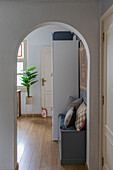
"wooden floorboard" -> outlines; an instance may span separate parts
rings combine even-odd
[[[56,142],[52,141],[52,122],[51,118],[31,117],[21,117],[23,118],[18,118],[17,123],[17,160],[19,164],[19,170],[85,170],[85,167],[81,165],[71,165],[61,166],[60,164],[59,153],[58,142]]]

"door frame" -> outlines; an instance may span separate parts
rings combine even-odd
[[[102,143],[103,137],[103,79],[104,77],[103,72],[104,56],[103,58],[104,48],[104,22],[113,12],[113,4],[104,14],[101,18],[100,21],[100,100],[99,98],[100,102],[100,115],[99,119],[100,117],[99,124],[99,135],[100,133],[99,138],[99,169],[101,170],[103,169],[102,165],[103,149],[103,141]]]

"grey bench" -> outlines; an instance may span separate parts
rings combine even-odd
[[[63,124],[65,117],[65,115],[61,114],[59,116],[59,136],[58,140],[59,146],[59,151],[60,155],[61,165],[72,165],[85,164],[86,160],[86,132],[85,130],[78,132],[76,130],[74,126],[74,125],[68,128],[65,128]]]

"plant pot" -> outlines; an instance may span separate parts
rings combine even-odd
[[[27,97],[26,98],[26,104],[32,104],[33,102],[33,97],[31,96]]]

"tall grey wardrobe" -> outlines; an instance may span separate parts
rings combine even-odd
[[[52,139],[54,140],[58,140],[58,114],[60,113],[64,113],[65,111],[66,106],[67,102],[69,96],[73,96],[77,98],[79,97],[79,66],[78,47],[78,40],[69,40],[63,41],[59,40],[61,41],[52,41],[52,46],[53,64],[53,106],[52,125]]]

